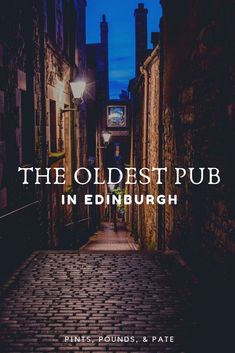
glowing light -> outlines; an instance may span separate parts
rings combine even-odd
[[[83,81],[78,81],[76,82],[70,82],[71,89],[73,94],[74,99],[82,99],[86,86],[86,83]]]
[[[105,144],[109,144],[112,134],[110,132],[106,131],[102,133],[102,136]]]

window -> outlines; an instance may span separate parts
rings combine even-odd
[[[56,127],[57,129],[56,122],[56,103],[54,100],[50,100],[50,151],[53,152],[57,152],[57,138]]]

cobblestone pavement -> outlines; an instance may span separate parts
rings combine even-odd
[[[152,352],[156,353],[171,352],[191,352],[188,343],[195,338],[189,336],[189,332],[194,332],[195,324],[191,313],[192,299],[191,284],[183,278],[176,280],[172,265],[168,267],[166,257],[137,252],[105,252],[101,253],[83,252],[58,252],[47,251],[34,253],[25,265],[12,279],[8,288],[2,294],[0,306],[0,329],[1,353],[46,352],[111,352],[115,353],[136,352]],[[175,343],[163,342],[157,343],[155,339],[169,341],[165,336],[174,336]],[[79,337],[92,342],[70,342],[75,339],[79,340]],[[114,335],[118,335],[118,339],[126,340],[126,343],[117,343]],[[143,337],[148,337],[148,342],[143,342]]]
[[[127,251],[138,250],[138,244],[134,241],[133,237],[131,237],[129,232],[125,230],[124,226],[120,223],[118,224],[117,231],[114,231],[114,227],[112,223],[104,223],[99,231],[98,231],[91,237],[89,241],[82,249],[90,251]]]

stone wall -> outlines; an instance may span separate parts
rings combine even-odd
[[[44,166],[46,148],[43,137],[44,129],[44,117],[42,92],[43,88],[42,41],[43,31],[41,19],[43,14],[42,2],[37,0],[21,2],[8,2],[1,4],[0,19],[0,219],[0,233],[1,265],[7,274],[27,256],[33,250],[46,247],[48,242],[47,233],[47,204],[44,197],[45,191],[42,186],[36,186],[32,183],[28,185],[22,185],[22,179],[17,171],[19,166],[33,166],[40,167]],[[9,258],[13,259],[9,265]]]
[[[180,249],[187,256],[194,254],[197,259],[203,255],[223,264],[225,258],[230,259],[235,250],[234,193],[233,181],[234,167],[232,161],[232,150],[234,150],[234,69],[234,56],[235,52],[233,19],[235,15],[234,2],[217,0],[198,3],[191,1],[183,1],[177,2],[162,1],[163,6],[162,31],[162,50],[161,57],[164,63],[163,78],[164,154],[165,165],[170,170],[176,166],[185,168],[192,167],[216,167],[220,169],[222,180],[219,186],[213,187],[204,184],[200,186],[194,186],[187,181],[180,187],[176,188],[169,172],[165,185],[166,193],[177,193],[179,197],[179,203],[177,207],[165,206],[165,238],[167,247]]]
[[[78,190],[73,180],[73,175],[76,169],[80,167],[86,167],[88,163],[87,146],[87,114],[86,101],[80,106],[79,111],[69,111],[61,115],[61,110],[66,109],[75,109],[70,87],[70,81],[77,80],[84,80],[86,69],[86,47],[85,16],[86,2],[82,0],[71,2],[67,1],[55,0],[55,20],[56,34],[55,38],[51,37],[50,32],[47,31],[45,45],[46,67],[46,103],[47,125],[47,143],[49,151],[49,156],[53,156],[53,153],[61,157],[60,166],[66,168],[66,185],[61,188],[50,188],[49,193],[49,216],[53,247],[60,245],[59,238],[63,237],[64,226],[71,224],[71,231],[78,221],[88,217],[88,210],[80,201],[78,206],[65,206],[61,211],[61,195],[64,193],[75,193],[82,201],[82,197],[86,192],[85,188]],[[52,100],[55,104],[56,116],[56,151],[52,150],[51,135],[52,126],[51,121],[50,103]],[[58,165],[53,163],[52,168]],[[60,219],[56,216],[60,214]]]
[[[151,56],[147,58],[141,70],[141,75],[136,80],[130,88],[132,95],[132,117],[131,124],[132,128],[131,135],[131,167],[137,168],[137,172],[142,168],[157,168],[159,164],[158,143],[159,145],[159,86],[159,67],[160,63],[159,58],[159,48],[155,48]],[[158,241],[158,204],[148,205],[144,204],[140,205],[133,203],[130,207],[128,219],[129,228],[144,248],[156,249]],[[144,185],[138,184],[131,187],[126,191],[132,195],[145,196],[148,194],[158,197],[158,187],[153,177],[149,185]]]
[[[161,20],[161,34],[160,61],[147,58],[140,77],[130,84],[130,91],[132,95],[132,141],[131,166],[138,168],[165,166],[168,170],[163,187],[157,188],[154,182],[147,187],[139,186],[131,187],[128,191],[134,194],[178,194],[178,205],[152,206],[132,206],[127,218],[131,229],[144,247],[160,249],[159,243],[164,245],[166,250],[177,250],[194,265],[203,269],[203,264],[207,263],[207,269],[231,268],[232,260],[235,248],[235,226],[233,177],[235,168],[232,162],[233,158],[235,130],[234,126],[235,108],[234,72],[235,52],[233,19],[235,15],[234,2],[229,0],[225,3],[221,0],[200,2],[181,0],[180,2],[163,0],[163,16]],[[190,168],[215,167],[220,169],[221,183],[215,186],[208,185],[207,181],[200,185],[193,185],[186,176],[181,186],[175,186],[174,167]]]
[[[70,86],[69,82],[76,78],[83,78],[86,71],[85,14],[86,0],[72,1],[53,0],[49,1],[31,0],[20,2],[10,2],[1,6],[0,17],[0,184],[0,215],[19,208],[37,200],[41,207],[45,223],[49,225],[50,236],[47,244],[55,247],[60,243],[59,238],[64,229],[65,224],[76,222],[79,218],[84,219],[88,213],[83,207],[75,212],[70,206],[62,209],[60,201],[61,194],[70,191],[72,187],[72,172],[80,166],[87,166],[87,124],[86,101],[83,105],[79,116],[77,112],[69,112],[61,116],[61,109],[74,108]],[[23,185],[17,167],[26,165],[40,168],[58,166],[67,168],[66,184],[64,188],[54,188],[43,185],[35,186],[33,182],[28,185]],[[55,139],[53,152],[51,146],[51,115],[50,100],[55,106],[53,126],[55,131]],[[65,42],[65,35],[69,36],[69,40]]]
[[[142,121],[144,109],[144,80],[142,75],[137,79],[130,80],[129,89],[131,95],[130,112],[130,129],[131,139],[130,162],[130,167],[139,168],[141,167],[142,159]],[[128,211],[128,216],[126,216],[126,220],[128,228],[132,233],[136,239],[141,240],[141,225],[142,219],[140,216],[140,207],[132,203],[132,205],[126,208],[126,214]],[[125,192],[131,195],[139,194],[140,192],[138,185],[130,185]]]
[[[5,213],[9,210],[11,210],[33,201],[36,196],[41,200],[41,188],[35,189],[33,185],[26,188],[22,186],[21,181],[17,172],[18,166],[36,164],[41,166],[42,160],[42,142],[41,138],[42,132],[41,89],[40,42],[39,19],[41,15],[41,9],[38,1],[31,1],[30,4],[25,3],[19,4],[5,4],[4,9],[1,9],[1,16],[0,20],[1,30],[0,41],[1,45],[1,63],[0,67],[1,85],[1,128],[0,140],[1,152],[1,168],[3,176],[3,187],[0,195],[5,198],[1,203],[0,212]]]
[[[159,48],[156,48],[153,53],[151,58],[146,63],[143,67],[147,74],[145,78],[145,84],[147,85],[146,98],[147,102],[146,121],[146,141],[143,142],[146,144],[146,159],[145,166],[150,169],[154,167],[157,168],[159,165],[159,155],[158,151],[159,137],[159,63],[160,65],[159,56]],[[146,227],[146,235],[148,247],[156,250],[158,238],[158,204],[152,205],[144,206],[144,215]],[[146,188],[146,193],[158,197],[158,187],[155,178],[152,178],[151,183]]]

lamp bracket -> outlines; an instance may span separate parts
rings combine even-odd
[[[61,114],[63,114],[67,112],[77,111],[79,110],[74,108],[72,109],[62,109],[60,110]]]

